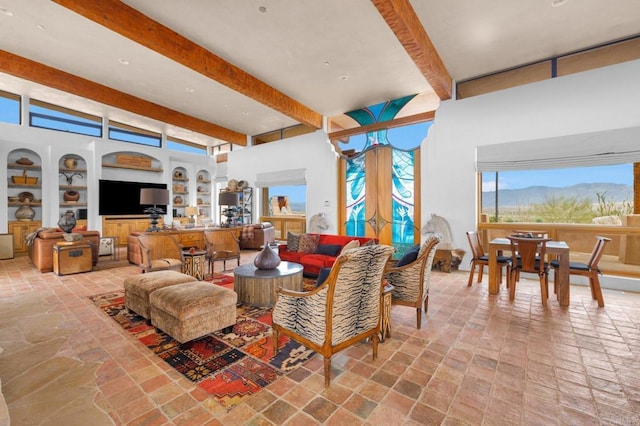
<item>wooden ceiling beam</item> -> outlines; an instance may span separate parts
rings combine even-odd
[[[146,117],[239,145],[247,146],[247,135],[217,125],[111,88],[28,59],[0,49],[0,71],[11,75],[111,106],[138,114]]]
[[[437,51],[432,43],[415,11],[408,0],[371,0],[414,62],[441,100],[451,99],[452,95],[452,79]]]
[[[414,124],[432,120],[435,118],[435,111],[428,111],[426,112],[386,121],[378,122],[368,125],[330,132],[328,136],[331,141],[338,141],[342,142],[352,136],[376,131],[386,129]]]
[[[299,122],[316,129],[322,128],[322,115],[279,91],[174,31],[118,0],[87,1],[83,0],[53,0],[54,2],[79,14],[131,40],[179,63],[191,69],[271,108]]]

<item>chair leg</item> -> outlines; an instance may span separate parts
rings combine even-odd
[[[331,358],[329,357],[325,357],[324,360],[324,370],[325,382],[324,380],[325,387],[329,387],[330,383],[330,378]]]
[[[541,297],[543,306],[547,306],[548,292],[548,276],[549,275],[545,274],[544,275],[540,275],[539,280],[540,278]]]
[[[473,278],[475,274],[475,268],[476,266],[475,261],[472,261],[471,265],[469,278],[468,282],[468,286],[472,286]]]
[[[604,307],[604,302],[600,284],[599,279],[596,271],[590,278],[590,285],[593,297],[594,300],[595,298],[598,302],[598,306],[600,307]]]
[[[482,278],[484,270],[484,266],[483,264],[479,264],[478,276],[477,281],[479,284],[482,280]]]
[[[425,315],[428,311],[428,304],[429,296],[428,293],[424,301],[424,309]]]
[[[422,306],[421,306],[417,308],[416,307],[417,319],[417,329],[421,329],[422,310]]]
[[[516,281],[517,271],[512,269],[512,270],[508,279],[510,281],[508,286],[509,290],[509,301],[513,301],[515,297],[515,293]]]
[[[377,358],[378,351],[379,335],[380,334],[376,333],[372,336],[372,352],[373,360],[375,361]]]
[[[272,335],[273,343],[274,355],[278,353],[279,349],[278,346],[279,336],[279,332],[274,328],[272,328]]]

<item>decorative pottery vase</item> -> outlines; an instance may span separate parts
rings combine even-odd
[[[180,196],[175,196],[173,200],[174,204],[179,205],[181,205],[183,202],[183,198]]]
[[[68,157],[64,159],[64,164],[66,168],[71,169],[75,169],[77,166],[78,162],[76,158],[75,158]]]
[[[255,267],[261,270],[268,270],[277,268],[281,261],[281,260],[276,251],[271,248],[267,243],[260,253],[255,257],[254,262]]]
[[[22,205],[17,209],[15,213],[15,217],[20,221],[30,221],[34,218],[35,214],[35,210],[29,206],[27,205]]]
[[[72,190],[68,190],[64,192],[63,197],[64,201],[67,202],[76,202],[78,201],[80,197],[80,193],[78,191]]]
[[[72,229],[76,226],[76,221],[75,214],[72,210],[67,210],[63,215],[58,222],[58,227],[66,233],[71,233]]]

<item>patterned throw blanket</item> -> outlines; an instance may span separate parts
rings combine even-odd
[[[49,230],[51,228],[45,227],[41,227],[32,232],[27,235],[26,234],[25,241],[27,245],[27,246],[31,246],[33,243],[35,239],[39,234],[40,232]]]
[[[242,230],[241,233],[241,240],[249,240],[254,238],[254,229],[253,225],[244,225]]]

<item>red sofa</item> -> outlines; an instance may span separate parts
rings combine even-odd
[[[313,253],[306,253],[294,251],[289,251],[286,243],[279,245],[279,257],[284,261],[294,262],[303,265],[303,271],[304,275],[317,276],[321,269],[325,267],[332,267],[337,257],[325,254]],[[358,240],[362,245],[372,240],[377,244],[378,239],[367,237],[359,237],[338,235],[320,234],[319,235],[318,247],[330,245],[339,245],[343,247],[349,242],[353,240]],[[312,235],[318,235],[318,234],[309,234]]]

